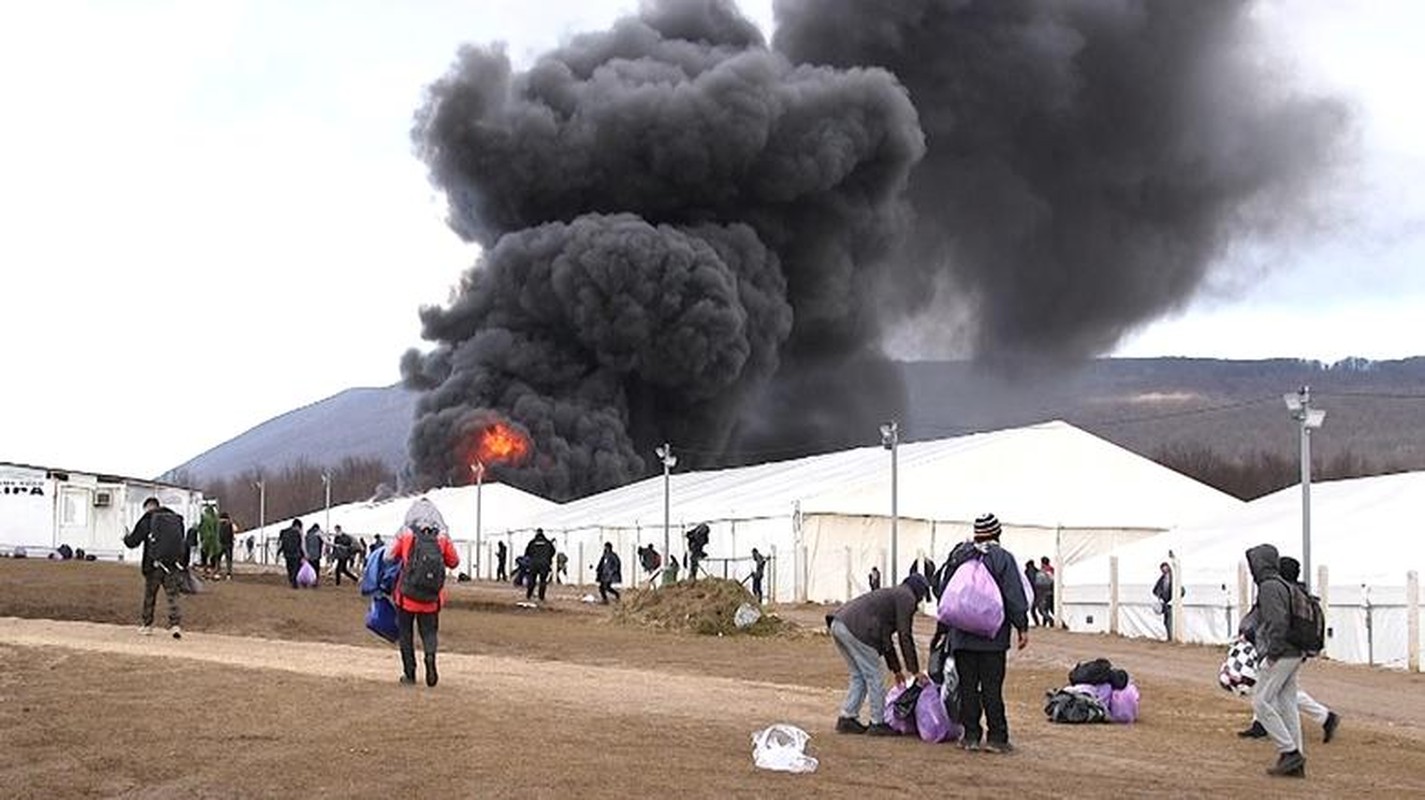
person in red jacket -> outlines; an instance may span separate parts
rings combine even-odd
[[[439,682],[436,664],[439,612],[446,600],[444,570],[459,567],[459,557],[448,535],[448,529],[438,510],[427,498],[419,498],[407,513],[403,529],[387,549],[385,557],[402,564],[393,595],[393,601],[396,609],[403,674],[399,682],[409,685],[415,683],[414,627],[419,629],[424,655],[426,685],[433,687]],[[404,585],[409,581],[413,582],[409,592]],[[420,581],[420,591],[416,589],[416,581]],[[429,565],[430,570],[422,570],[423,565]]]

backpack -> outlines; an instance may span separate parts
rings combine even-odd
[[[1129,685],[1130,677],[1125,670],[1114,668],[1109,659],[1100,658],[1078,663],[1069,673],[1068,677],[1070,685],[1109,685],[1115,690],[1121,690]]]
[[[437,602],[444,584],[446,571],[442,549],[436,531],[423,530],[413,532],[412,545],[406,558],[400,584],[400,591],[403,596],[419,602]]]
[[[1318,597],[1308,594],[1299,586],[1287,581],[1283,578],[1279,578],[1289,589],[1289,626],[1285,637],[1287,642],[1302,651],[1306,657],[1317,656],[1325,646],[1325,615]]]
[[[184,521],[178,514],[170,511],[158,510],[150,517],[146,552],[150,561],[166,567],[180,565],[184,558],[185,536]]]
[[[1004,623],[1005,613],[1003,599],[998,585],[979,555],[958,566],[941,596],[937,611],[937,617],[940,622],[961,631],[987,638],[995,637]]]
[[[1051,722],[1076,724],[1097,723],[1105,722],[1107,718],[1107,710],[1097,697],[1092,694],[1074,690],[1069,687],[1055,691],[1046,693],[1045,713]]]

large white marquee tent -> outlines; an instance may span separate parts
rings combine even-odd
[[[1339,660],[1401,667],[1407,665],[1407,573],[1425,568],[1425,471],[1315,483],[1311,492],[1313,591],[1323,595],[1328,608],[1328,656]],[[1238,510],[1204,524],[1184,526],[1152,538],[1126,545],[1115,550],[1118,579],[1118,632],[1130,636],[1164,637],[1164,627],[1150,590],[1170,552],[1176,557],[1182,577],[1181,638],[1194,643],[1227,643],[1234,635],[1245,604],[1249,607],[1254,589],[1246,575],[1244,551],[1255,544],[1272,543],[1284,555],[1302,559],[1301,490],[1296,485],[1259,499]],[[1071,566],[1061,572],[1063,617],[1072,630],[1109,631],[1110,557],[1105,554]],[[1319,581],[1322,566],[1326,570],[1327,583]]]
[[[902,574],[919,552],[941,561],[952,545],[968,536],[974,517],[991,510],[1005,523],[1004,544],[1023,560],[1045,556],[1068,564],[1192,520],[1242,506],[1240,501],[1061,421],[1034,426],[899,445],[897,563]],[[706,567],[712,574],[745,579],[751,568],[748,557],[753,546],[776,559],[769,581],[775,600],[838,601],[865,590],[868,570],[875,564],[889,577],[891,538],[891,453],[879,447],[867,447],[792,460],[735,468],[672,474],[669,484],[671,550],[681,562],[686,548],[682,532],[701,522],[713,529]],[[664,479],[659,476],[548,510],[533,520],[572,553],[592,559],[606,541],[623,556],[627,580],[640,544],[664,548]]]

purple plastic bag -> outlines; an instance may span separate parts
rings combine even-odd
[[[955,572],[942,596],[937,612],[938,619],[943,623],[961,631],[992,639],[1004,623],[1004,606],[998,585],[981,559],[975,558],[961,565]]]
[[[933,683],[923,690],[917,702],[915,717],[918,734],[923,741],[934,743],[957,741],[963,734],[963,728],[955,721],[950,718],[943,699],[940,685]]]
[[[884,722],[891,727],[902,734],[910,735],[916,733],[916,715],[901,717],[894,713],[895,702],[907,689],[909,685],[903,685],[898,683],[888,690],[885,699]]]
[[[305,587],[310,587],[315,585],[317,581],[317,574],[310,562],[304,559],[297,573],[296,578],[298,586]]]
[[[1104,683],[1102,684],[1074,684],[1066,687],[1067,690],[1085,693],[1094,695],[1107,711],[1108,706],[1113,690],[1111,684]]]
[[[1113,690],[1106,706],[1108,721],[1116,723],[1134,723],[1138,717],[1140,697],[1138,687],[1133,683],[1129,683],[1123,690]]]

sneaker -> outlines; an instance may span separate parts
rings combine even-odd
[[[427,658],[425,661],[425,682],[428,687],[436,687],[438,680],[438,675],[436,666],[436,662],[434,658]]]
[[[988,741],[984,746],[984,750],[991,753],[1002,754],[1011,754],[1014,750],[1013,745],[1007,741],[1003,742]]]
[[[173,639],[177,640],[182,638],[180,626],[176,625],[170,626],[170,633]]]
[[[843,734],[864,734],[868,732],[868,727],[860,722],[857,718],[851,717],[838,717],[835,728],[835,732]]]
[[[1267,737],[1268,733],[1258,720],[1253,720],[1252,724],[1246,729],[1236,732],[1240,738],[1248,738],[1255,739]],[[1328,724],[1331,722],[1328,717]]]
[[[884,723],[873,723],[867,727],[866,734],[870,736],[888,736],[892,737],[900,735],[899,731]]]
[[[1328,713],[1328,717],[1323,724],[1323,742],[1327,743],[1331,742],[1340,723],[1340,716],[1333,711]]]
[[[1267,774],[1280,777],[1305,777],[1304,768],[1306,758],[1298,751],[1279,754],[1278,763],[1267,770]]]
[[[979,752],[981,749],[981,745],[978,739],[974,740],[962,739],[959,743],[960,748],[968,752]]]
[[[151,636],[153,632],[152,625],[142,625],[138,630],[139,635],[146,636]]]

